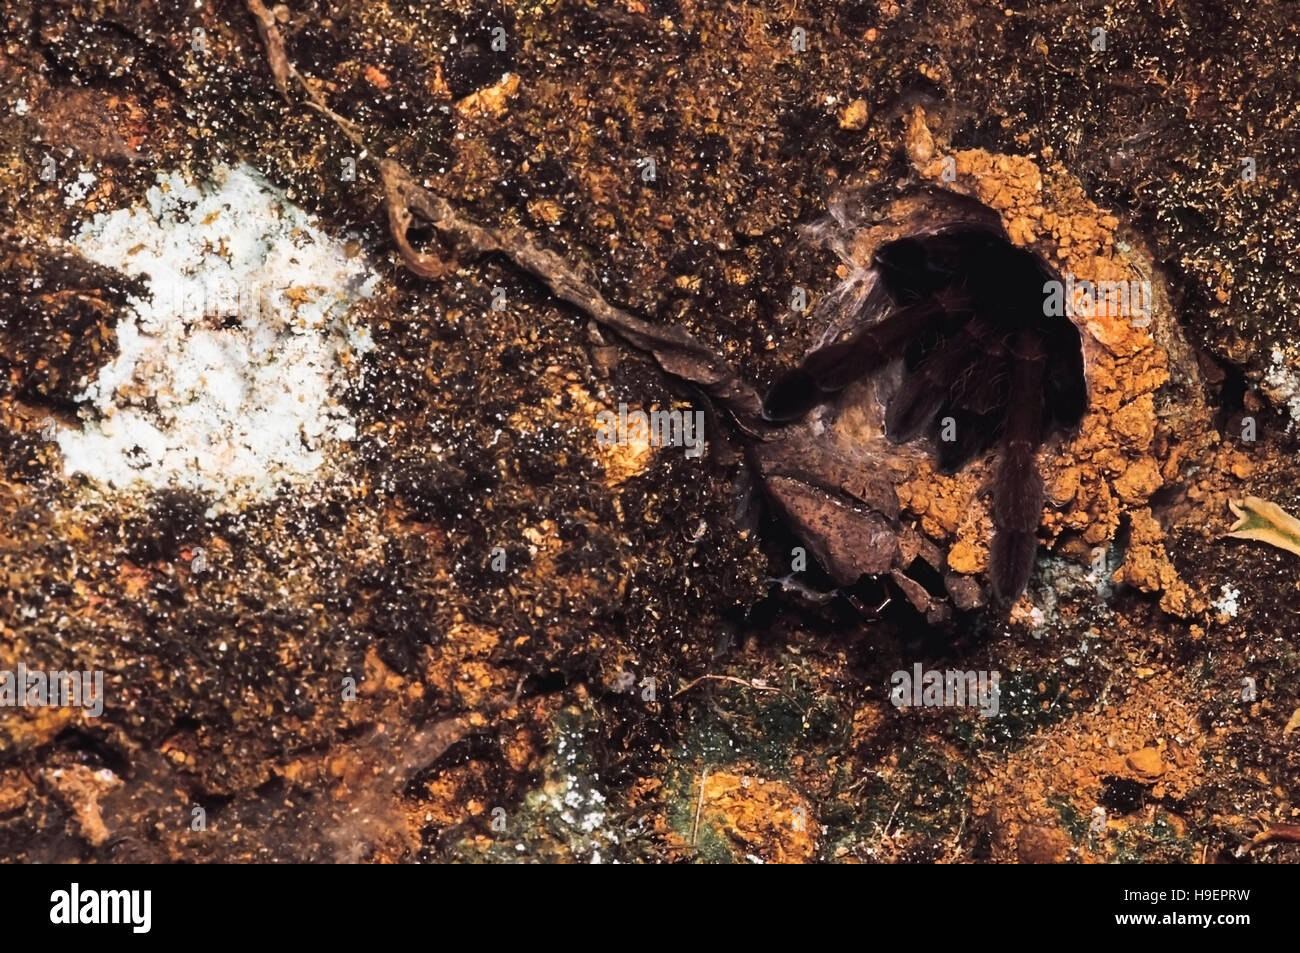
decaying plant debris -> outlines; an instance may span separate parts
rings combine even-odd
[[[104,670],[109,701],[100,720],[66,708],[0,710],[0,853],[18,860],[1187,861],[1294,861],[1297,770],[1294,556],[1230,539],[1229,501],[1259,497],[1295,513],[1293,262],[1283,254],[1297,209],[1280,164],[1295,148],[1296,26],[1284,3],[1220,12],[1194,4],[1081,4],[1068,11],[959,4],[949,21],[906,5],[834,4],[812,20],[780,5],[670,3],[278,7],[252,1],[167,12],[141,4],[19,3],[3,16],[0,192],[15,218],[0,235],[0,445],[0,663]],[[356,308],[375,340],[350,403],[358,430],[317,486],[223,513],[187,492],[108,494],[64,473],[48,429],[79,423],[81,380],[110,360],[132,282],[56,247],[91,214],[135,206],[162,172],[198,178],[236,158],[255,166],[338,234],[354,231],[383,276],[383,291]],[[1081,319],[1091,409],[1078,431],[1050,448],[1038,570],[1008,617],[981,609],[990,535],[986,463],[943,477],[920,447],[881,445],[867,384],[795,433],[763,426],[757,396],[827,331],[789,305],[796,285],[816,305],[907,224],[904,202],[919,188],[971,197],[996,213],[1010,238],[1074,275],[1150,281],[1156,293],[1149,326],[1105,314]],[[754,519],[763,483],[848,493],[892,544],[878,584],[823,599],[842,579],[790,573],[793,546],[852,539]],[[703,457],[637,442],[599,447],[596,416],[620,405],[713,411]],[[1001,673],[1000,712],[891,704],[891,676],[913,668]],[[1259,176],[1242,180],[1240,158],[1252,154]]]
[[[1229,505],[1237,520],[1229,529],[1228,535],[1235,538],[1258,540],[1293,553],[1300,555],[1300,522],[1276,504],[1254,497],[1248,497],[1241,501],[1230,501]]]

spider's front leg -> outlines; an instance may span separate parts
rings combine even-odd
[[[1037,531],[1041,519],[1044,494],[1043,482],[1037,468],[1036,451],[1041,442],[1047,350],[1041,332],[1026,326],[1018,332],[1011,345],[1009,357],[1011,370],[1007,409],[993,495],[992,517],[995,530],[990,557],[990,575],[995,599],[1004,606],[1014,601],[1026,587],[1037,552]]]
[[[964,377],[980,355],[984,345],[984,339],[994,332],[988,321],[971,314],[969,300],[948,291],[938,298],[949,317],[961,321],[958,330],[940,343],[905,380],[891,399],[886,412],[886,432],[895,444],[909,441],[934,420],[940,409],[962,390]]]
[[[1009,380],[1009,336],[1001,331],[984,337],[978,354],[953,383],[953,398],[940,410],[940,423],[946,417],[952,417],[956,427],[955,440],[943,440],[941,430],[937,444],[940,472],[947,474],[954,473],[977,455],[982,455],[999,435],[1005,418]]]
[[[806,356],[799,366],[776,380],[764,400],[763,415],[771,423],[789,423],[801,419],[814,407],[831,399],[855,381],[878,369],[900,354],[911,339],[922,329],[947,317],[942,305],[934,298],[892,311],[883,319],[860,328],[852,337],[817,349]]]

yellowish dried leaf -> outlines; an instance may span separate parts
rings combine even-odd
[[[1300,521],[1288,514],[1277,504],[1250,495],[1242,501],[1230,501],[1229,506],[1238,521],[1227,532],[1228,537],[1261,541],[1300,556]]]
[[[1300,708],[1297,708],[1293,713],[1288,722],[1284,728],[1282,733],[1284,738],[1300,728]]]

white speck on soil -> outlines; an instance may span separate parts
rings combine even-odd
[[[64,190],[65,195],[64,200],[65,206],[70,207],[84,200],[89,193],[91,188],[97,180],[95,175],[90,172],[81,172],[76,178],[68,183]]]
[[[1238,613],[1238,600],[1240,596],[1240,591],[1226,584],[1222,586],[1220,598],[1212,604],[1219,613],[1234,619]]]
[[[1300,376],[1294,368],[1294,362],[1288,360],[1288,356],[1279,348],[1273,348],[1270,353],[1271,363],[1264,373],[1264,389],[1271,401],[1276,404],[1285,404],[1292,419],[1292,425],[1300,420]]]

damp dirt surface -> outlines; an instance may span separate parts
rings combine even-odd
[[[1300,861],[1300,555],[1258,540],[1228,539],[1232,501],[1254,496],[1300,514],[1300,276],[1296,258],[1300,19],[1294,4],[893,2],[832,4],[643,2],[210,4],[13,1],[0,14],[0,646],[0,668],[103,673],[103,706],[0,706],[0,859],[33,862],[1086,862],[1279,863]],[[1081,315],[1089,414],[1039,453],[1047,499],[1034,578],[1007,612],[986,606],[991,457],[944,477],[919,445],[890,451],[895,570],[841,593],[817,564],[793,573],[798,534],[768,508],[754,465],[755,439],[705,396],[499,254],[475,255],[430,226],[408,232],[413,247],[457,264],[438,279],[414,273],[394,242],[376,158],[392,159],[472,223],[527,232],[617,306],[658,326],[684,328],[761,392],[822,339],[814,307],[902,226],[891,210],[921,187],[976,200],[998,216],[1010,239],[1064,272],[1152,284],[1151,320]],[[94,215],[143,206],[162,175],[198,182],[243,162],[369,265],[379,281],[348,313],[369,344],[339,355],[351,384],[335,396],[356,430],[310,478],[234,502],[180,487],[107,489],[65,468],[57,433],[103,422],[85,387],[118,353],[118,331],[147,282],[75,251],[72,238]],[[597,439],[618,408],[704,412],[705,451]],[[894,704],[895,675],[919,669],[998,675],[996,698],[959,706]],[[872,435],[865,396],[829,409],[824,444],[849,455]],[[283,90],[253,7],[264,11],[292,72]]]

